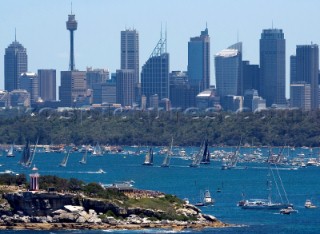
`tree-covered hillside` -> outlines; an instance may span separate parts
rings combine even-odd
[[[278,146],[282,145],[299,146],[320,146],[320,111],[314,112],[303,112],[299,110],[265,111],[257,113],[192,113],[187,114],[183,112],[143,112],[139,111],[119,112],[82,111],[76,110],[61,112],[50,110],[43,110],[35,112],[25,112],[19,113],[15,110],[0,111],[0,143],[9,143],[24,144],[25,140],[29,139],[34,143],[39,136],[39,144],[93,144],[98,143],[108,145],[168,145],[173,137],[175,145],[199,145],[207,137],[210,145],[238,145],[241,139],[241,144],[265,145]]]

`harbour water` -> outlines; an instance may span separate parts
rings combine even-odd
[[[42,153],[36,153],[33,163],[38,167],[40,175],[55,175],[66,178],[77,178],[87,182],[99,182],[105,184],[109,184],[119,181],[134,181],[134,187],[142,189],[155,190],[176,195],[180,198],[188,198],[191,203],[199,202],[199,192],[209,189],[215,201],[215,205],[202,207],[203,213],[214,215],[220,220],[227,223],[239,225],[236,227],[217,229],[193,230],[184,230],[185,233],[320,233],[320,185],[319,181],[320,167],[313,166],[296,169],[281,167],[274,173],[279,173],[289,200],[299,212],[291,215],[282,215],[276,210],[244,210],[237,206],[237,202],[244,198],[268,198],[267,182],[270,174],[266,163],[238,163],[236,168],[229,170],[221,170],[221,161],[213,161],[208,165],[202,165],[197,168],[188,167],[191,161],[176,157],[171,158],[170,167],[161,167],[164,155],[155,154],[153,166],[143,166],[144,154],[139,155],[119,154],[109,154],[98,157],[88,156],[87,164],[80,164],[82,153],[74,152],[70,156],[66,167],[58,167],[64,156],[64,153]],[[16,173],[31,174],[31,168],[27,169],[18,164],[20,155],[10,158],[4,156],[0,157],[0,172],[10,170]],[[75,230],[67,231],[8,231],[1,233],[16,233],[20,234],[31,233],[47,234],[52,233],[88,233],[92,234],[110,232],[110,230],[92,231]],[[136,231],[119,230],[111,232],[120,233],[174,233],[170,230],[142,230]],[[274,183],[272,187],[272,197],[274,201],[281,201],[275,187],[281,185]],[[319,208],[313,209],[305,209],[304,204],[306,199],[310,199]],[[308,151],[304,149],[297,149],[291,152],[291,157],[303,152],[308,156]],[[252,150],[248,148],[240,150],[242,154]],[[189,153],[196,148],[185,148]],[[267,149],[262,149],[262,154],[267,155]],[[99,169],[103,169],[106,173],[98,173]],[[160,149],[155,149],[156,153]]]

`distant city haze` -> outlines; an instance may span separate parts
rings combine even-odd
[[[84,70],[88,67],[108,69],[112,73],[121,68],[120,59],[120,32],[126,29],[135,29],[139,32],[140,48],[139,64],[140,68],[148,59],[159,39],[161,30],[167,30],[167,51],[170,55],[170,71],[179,70],[187,71],[188,61],[188,42],[190,38],[196,36],[207,27],[211,42],[210,49],[210,72],[211,84],[215,84],[214,55],[223,49],[239,41],[243,42],[243,60],[249,60],[251,64],[259,64],[259,41],[263,29],[276,28],[282,29],[286,43],[286,97],[289,98],[290,56],[296,53],[296,46],[320,42],[320,31],[317,25],[320,21],[320,0],[280,0],[257,1],[249,0],[176,0],[172,1],[146,0],[112,0],[108,1],[100,0],[72,0],[72,10],[78,22],[78,28],[74,33],[75,69]],[[0,89],[4,89],[4,59],[5,49],[14,41],[16,28],[16,39],[27,49],[28,59],[28,72],[35,72],[39,69],[57,69],[57,86],[60,86],[60,71],[65,71],[69,69],[69,33],[66,28],[66,22],[71,11],[71,1],[15,0],[2,0],[0,10],[0,43],[2,54],[0,58]]]

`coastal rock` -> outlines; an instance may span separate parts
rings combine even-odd
[[[181,209],[177,209],[176,212],[179,214],[183,215],[188,216],[188,217],[197,215],[199,212],[198,212],[193,209],[183,208],[179,208]]]
[[[217,218],[211,215],[206,214],[202,214],[203,218],[204,218],[209,221],[213,222],[217,221]]]
[[[67,211],[75,213],[78,213],[84,210],[85,209],[81,206],[75,206],[69,205],[65,205],[64,207]]]
[[[80,215],[76,221],[78,223],[85,223],[87,220],[85,217],[81,216]]]

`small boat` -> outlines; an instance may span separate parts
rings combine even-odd
[[[153,150],[154,149],[150,148],[145,157],[145,160],[143,164],[142,165],[148,166],[152,166],[153,164]]]
[[[286,208],[280,210],[280,214],[287,214],[288,215],[292,213],[298,213],[298,211],[294,209],[290,206]]]
[[[99,169],[97,172],[97,173],[102,174],[106,173],[103,169]]]
[[[312,200],[307,199],[305,203],[305,208],[311,209],[314,208],[318,208],[310,201]]]
[[[209,190],[205,190],[204,195],[204,204],[206,205],[210,205],[214,203],[214,199],[212,199],[211,195]]]

